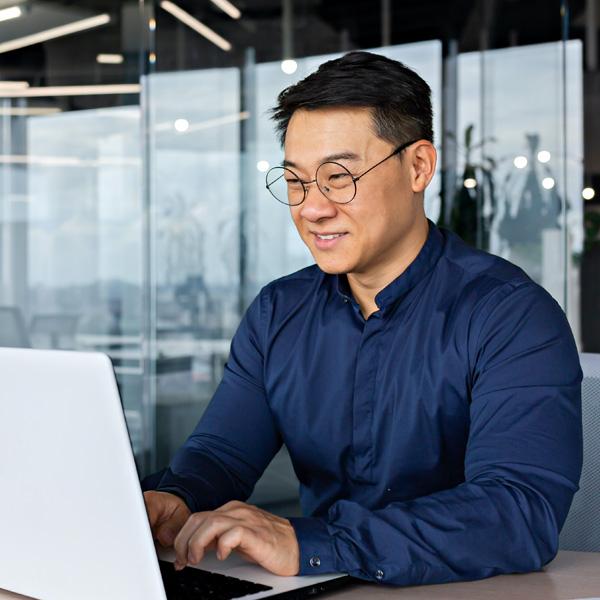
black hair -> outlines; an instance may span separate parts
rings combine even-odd
[[[398,146],[410,140],[423,139],[433,142],[431,91],[427,83],[415,72],[400,62],[383,56],[363,51],[353,51],[339,58],[325,62],[314,72],[299,82],[284,89],[278,96],[277,104],[271,111],[271,117],[276,123],[276,131],[282,146],[285,141],[288,124],[294,112],[299,109],[315,109],[327,107],[361,107],[371,109],[374,131],[377,136]]]

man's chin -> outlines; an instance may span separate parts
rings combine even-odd
[[[332,275],[337,275],[349,273],[350,269],[348,265],[337,265],[329,261],[325,261],[319,260],[313,256],[318,267],[325,273]]]

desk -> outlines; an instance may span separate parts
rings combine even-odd
[[[353,586],[324,596],[324,600],[362,600],[366,598],[384,600],[508,600],[571,600],[577,598],[600,597],[600,553],[588,553],[563,551],[541,572],[519,575],[504,575],[472,582],[402,588],[393,588],[374,584]],[[0,600],[22,600],[27,597],[0,590]]]

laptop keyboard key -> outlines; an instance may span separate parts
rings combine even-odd
[[[186,568],[181,571],[175,571],[172,563],[159,561],[164,586],[169,600],[201,600],[205,599],[216,600],[230,600],[272,589],[268,586],[220,574],[193,568]]]

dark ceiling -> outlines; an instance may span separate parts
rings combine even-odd
[[[32,18],[43,9],[72,12],[74,18],[108,12],[113,19],[108,25],[33,46],[0,54],[0,79],[25,79],[33,85],[61,85],[89,83],[129,83],[138,81],[141,70],[153,69],[159,71],[232,66],[244,64],[246,48],[254,48],[257,63],[282,59],[282,0],[231,0],[243,12],[240,20],[233,20],[207,0],[176,0],[177,4],[233,43],[232,52],[224,52],[178,21],[155,3],[145,2],[146,15],[155,14],[157,25],[153,40],[144,27],[138,1],[93,0],[45,1],[30,0],[22,5],[30,12],[16,21],[0,22],[0,42],[13,38],[17,21],[21,29],[30,22],[34,31],[41,25]],[[446,50],[448,40],[457,40],[460,52],[557,40],[561,38],[560,0],[390,0],[391,18],[389,28],[391,45],[434,39],[441,39]],[[295,57],[322,54],[357,48],[370,48],[382,45],[382,0],[294,0],[293,49]],[[96,55],[101,52],[123,53],[126,59],[122,65],[97,65]],[[569,11],[576,22],[584,7],[584,0],[570,0]],[[150,65],[142,59],[152,51],[157,54],[156,64]],[[582,37],[582,29],[571,25],[569,32],[570,37]],[[19,0],[0,0],[0,8]]]

